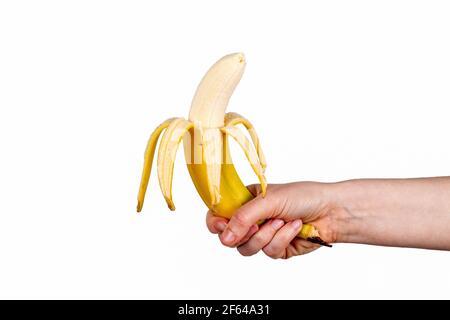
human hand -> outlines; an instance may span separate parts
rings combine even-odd
[[[220,240],[225,246],[234,247],[244,256],[249,256],[255,254],[261,250],[270,257],[286,259],[297,255],[308,253],[320,247],[320,246],[297,237],[303,223],[310,223],[320,230],[321,239],[329,243],[335,242],[337,235],[332,221],[343,209],[336,205],[330,193],[331,184],[308,182],[298,182],[289,184],[269,185],[265,198],[260,197],[260,185],[252,185],[247,188],[256,197],[238,209],[230,220],[215,216],[209,210],[206,220],[208,228],[211,232],[219,234]],[[257,222],[264,219],[264,223],[258,226]]]

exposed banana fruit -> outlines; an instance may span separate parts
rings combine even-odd
[[[248,120],[236,113],[225,113],[228,102],[244,71],[246,63],[243,53],[236,53],[225,56],[214,64],[205,75],[199,85],[192,102],[188,120],[181,118],[171,118],[162,123],[151,135],[145,152],[144,165],[138,197],[137,212],[142,210],[157,142],[161,133],[165,131],[160,142],[157,161],[157,169],[160,187],[170,210],[176,210],[172,198],[172,183],[174,163],[178,146],[183,138],[186,163],[193,182],[204,203],[216,214],[229,219],[236,210],[254,197],[248,190],[239,177],[231,160],[227,137],[233,138],[243,150],[260,182],[262,197],[266,194],[267,183],[264,174],[266,162],[258,137],[252,125]],[[324,245],[329,245],[320,239],[318,230],[310,224],[304,224],[299,234],[301,238]],[[242,124],[248,131],[252,144],[247,138],[245,134],[235,125]]]

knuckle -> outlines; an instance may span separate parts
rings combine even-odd
[[[247,186],[248,190],[254,195],[257,195],[260,190],[260,185],[258,184],[252,184]]]
[[[238,247],[237,249],[238,251],[241,255],[246,257],[254,255],[257,252],[255,252],[251,250],[249,250],[249,248]]]
[[[275,255],[267,255],[268,257],[275,260],[279,258]]]
[[[212,216],[208,213],[206,216],[205,221],[206,225],[210,232],[211,231],[212,233],[213,227],[213,220],[214,220]]]
[[[262,193],[262,188],[260,184],[253,184],[249,186],[248,187],[251,192],[255,197],[259,197]],[[269,189],[270,185],[266,186],[269,187],[266,189]]]
[[[277,258],[276,252],[274,246],[267,246],[263,248],[263,252],[268,256],[275,259]]]
[[[230,244],[223,241],[222,236],[221,238],[219,234],[219,238],[222,244],[223,245],[230,248],[234,248],[235,246],[234,244]]]
[[[264,245],[267,241],[265,233],[261,232],[257,232],[257,233],[253,235],[252,240],[256,243],[254,244],[260,245]]]
[[[233,216],[232,220],[236,225],[240,226],[244,226],[248,225],[248,220],[245,215],[245,214],[241,213],[243,212],[238,212]]]
[[[207,228],[211,233],[216,234],[218,233],[217,230],[215,230],[212,224],[207,222],[206,227],[207,225]]]
[[[291,256],[285,253],[281,256],[280,255],[280,259],[285,260],[289,259]]]

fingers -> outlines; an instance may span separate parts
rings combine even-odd
[[[292,241],[296,238],[302,226],[302,220],[295,220],[290,222],[285,225],[276,233],[271,241],[263,249],[264,253],[268,256],[275,259],[280,258],[286,258],[287,249]]]
[[[237,248],[240,253],[244,256],[250,256],[255,254],[267,245],[273,238],[278,230],[284,225],[284,221],[279,219],[275,219],[267,222],[261,227],[259,231],[252,236],[249,240],[242,245]]]
[[[217,234],[222,233],[225,229],[227,225],[228,221],[227,219],[220,217],[214,216],[212,212],[208,211],[206,218],[206,222],[208,230],[212,233]]]
[[[259,229],[258,225],[253,225],[250,229],[248,233],[247,234],[237,246],[241,246],[240,245],[247,242]]]
[[[267,196],[263,198],[259,196],[248,202],[238,209],[230,220],[225,230],[221,235],[220,239],[224,245],[231,247],[235,246],[242,241],[243,237],[247,234],[251,226],[262,220],[272,217],[278,208],[278,200]]]
[[[287,223],[280,219],[275,219],[266,222],[260,227],[255,224],[251,225],[248,231],[241,240],[236,245],[238,250],[242,255],[247,256],[253,255],[262,250],[270,257],[275,258],[288,258],[294,256],[308,253],[320,247],[320,245],[314,244],[298,237],[297,236],[302,226],[301,220],[297,220]],[[207,226],[210,232],[220,235],[227,227],[228,220],[224,218],[215,216],[209,211],[206,217]]]

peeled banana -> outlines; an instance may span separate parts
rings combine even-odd
[[[229,137],[236,141],[243,150],[261,185],[261,196],[266,196],[267,183],[264,174],[266,163],[265,157],[261,148],[259,139],[253,126],[247,119],[236,113],[225,113],[231,95],[242,77],[246,65],[245,56],[241,53],[234,53],[223,57],[210,68],[201,81],[197,89],[192,102],[188,120],[181,118],[171,118],[159,125],[151,135],[145,152],[143,169],[138,196],[137,212],[141,212],[149,179],[156,146],[161,134],[157,160],[157,170],[160,188],[170,210],[176,210],[172,197],[172,183],[174,163],[178,146],[183,139],[185,159],[192,180],[200,196],[209,209],[219,216],[230,218],[236,210],[254,197],[242,182],[237,173],[231,159],[229,145]],[[329,246],[320,237],[317,229],[312,224],[304,224],[298,236],[309,241]],[[247,129],[250,139],[237,127],[239,123]]]

